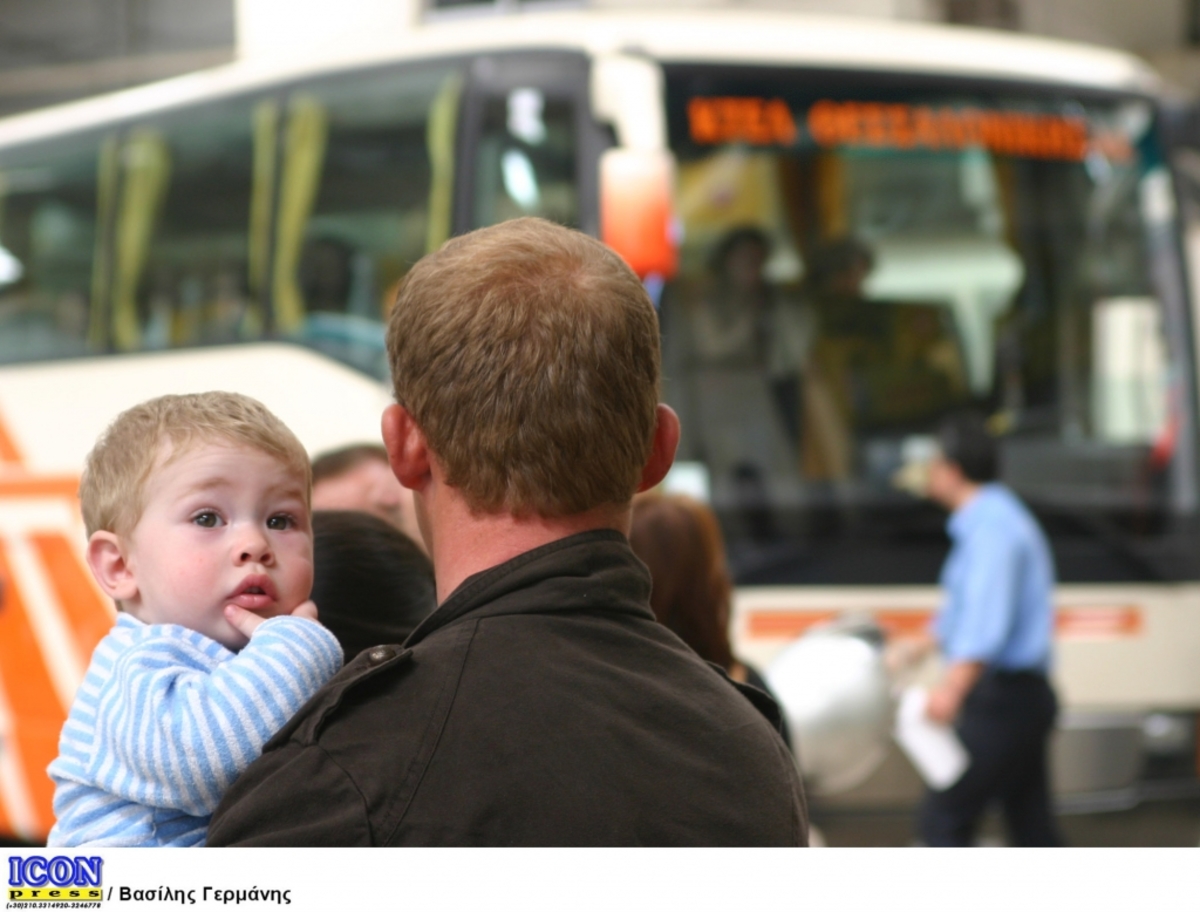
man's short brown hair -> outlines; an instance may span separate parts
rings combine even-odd
[[[216,391],[204,393],[160,396],[125,410],[108,426],[87,457],[80,485],[80,502],[88,536],[101,529],[122,536],[130,534],[143,513],[145,484],[156,467],[163,467],[197,445],[218,442],[249,447],[276,458],[303,483],[306,497],[311,488],[311,471],[307,452],[291,430],[260,402],[242,394]],[[158,463],[166,444],[172,447],[166,462]]]
[[[618,255],[593,238],[539,219],[521,218],[455,238],[418,262],[405,279],[389,321],[388,349],[396,400],[410,412],[447,475],[447,482],[461,491],[472,510],[555,517],[574,515],[605,504],[625,505],[631,499],[651,451],[656,419],[660,365],[658,323],[652,303],[637,277]]]

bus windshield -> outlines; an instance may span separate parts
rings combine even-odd
[[[677,482],[712,502],[725,527],[733,570],[742,583],[932,583],[947,546],[943,514],[919,498],[921,468],[940,418],[962,407],[980,410],[1001,439],[1002,477],[1032,505],[1050,534],[1063,581],[1197,578],[1193,388],[1171,179],[1157,143],[1154,107],[1147,100],[929,79],[680,65],[667,68],[669,135],[678,163],[678,203],[683,235],[680,272],[661,295],[666,397],[684,419]]]

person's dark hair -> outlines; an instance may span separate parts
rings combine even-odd
[[[720,239],[709,254],[708,265],[711,272],[719,276],[724,273],[726,261],[735,248],[745,243],[751,243],[759,247],[763,251],[764,259],[769,256],[772,248],[770,239],[764,231],[757,227],[750,225],[743,225],[732,229],[724,235]]]
[[[855,238],[846,236],[834,239],[823,243],[811,252],[807,260],[804,280],[807,284],[818,288],[822,286],[832,277],[855,268],[860,268],[869,272],[874,266],[874,257],[870,247]]]
[[[363,443],[344,447],[320,454],[312,461],[312,478],[313,484],[323,480],[338,477],[365,462],[373,460],[382,462],[386,465],[390,464],[386,450],[382,445],[377,444]]]
[[[988,430],[983,416],[973,411],[954,412],[945,418],[938,427],[937,442],[944,458],[958,466],[968,480],[978,484],[994,481],[998,476],[998,448],[996,439]]]
[[[311,311],[343,311],[347,306],[353,281],[353,262],[355,251],[353,246],[337,238],[326,237],[313,239],[305,243],[298,269],[298,279],[303,292],[307,309]]]
[[[734,659],[728,635],[732,586],[725,563],[723,542],[716,518],[708,507],[692,499],[676,495],[649,495],[635,498],[630,539],[635,555],[649,567],[652,579],[651,606],[658,621],[675,633],[701,657],[729,670],[734,666]]]
[[[384,643],[402,643],[417,625],[436,607],[436,592],[432,566],[428,558],[409,537],[384,520],[367,513],[355,511],[316,511],[313,515],[314,545],[314,584],[311,598],[317,604],[319,619],[339,640],[347,662],[364,649]]]

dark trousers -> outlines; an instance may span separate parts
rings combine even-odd
[[[1057,712],[1057,698],[1042,674],[986,671],[966,698],[955,729],[971,757],[970,765],[960,780],[943,792],[928,791],[919,816],[920,836],[929,846],[968,846],[973,842],[978,821],[989,805],[999,801],[1005,818],[1010,844],[1018,846],[1054,846],[1062,844],[1052,814],[1047,771],[1047,743]]]

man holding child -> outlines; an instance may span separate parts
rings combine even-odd
[[[616,255],[592,238],[539,220],[523,218],[452,240],[411,269],[392,313],[388,341],[396,402],[383,415],[383,439],[398,481],[414,492],[417,517],[434,563],[439,606],[404,643],[363,652],[293,718],[228,792],[213,818],[208,841],[215,845],[715,845],[806,844],[808,820],[798,771],[777,730],[778,709],[764,693],[732,683],[656,622],[648,606],[650,579],[628,546],[631,497],[661,482],[671,464],[680,429],[674,412],[659,403],[659,339],[655,312],[638,279]]]

